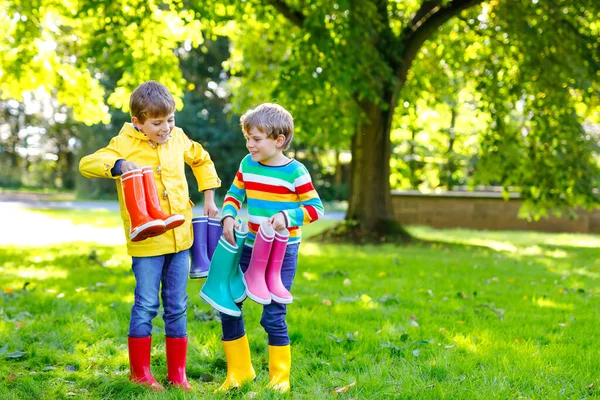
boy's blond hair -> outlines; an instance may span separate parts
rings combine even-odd
[[[166,117],[175,111],[175,102],[170,92],[165,86],[158,82],[154,81],[147,81],[138,86],[131,95],[129,104],[131,116],[137,118],[142,125],[148,117]]]
[[[294,134],[294,125],[292,115],[284,108],[278,104],[268,103],[264,103],[253,109],[249,110],[243,114],[240,120],[243,132],[248,135],[251,129],[255,128],[264,133],[269,137],[276,140],[281,134],[286,138],[281,150],[287,150],[291,144]]]

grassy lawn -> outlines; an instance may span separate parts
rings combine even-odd
[[[243,310],[258,380],[231,394],[212,394],[223,380],[226,370],[220,338],[220,325],[210,307],[197,296],[203,281],[190,281],[188,323],[190,342],[188,375],[196,391],[188,396],[174,389],[156,395],[129,383],[126,338],[134,284],[124,246],[109,246],[96,243],[76,242],[47,246],[5,246],[0,249],[0,399],[55,398],[248,398],[433,399],[581,398],[600,395],[600,346],[597,335],[600,318],[600,236],[429,229],[417,226],[410,231],[425,242],[406,246],[384,245],[379,247],[326,245],[308,240],[303,243],[293,293],[296,301],[289,307],[288,320],[293,352],[292,393],[284,397],[265,389],[269,379],[266,335],[259,323],[261,307],[247,300]],[[155,319],[153,371],[158,381],[166,382],[163,322]],[[97,221],[98,228],[118,225],[118,217],[92,212],[71,215],[75,224]],[[54,219],[67,218],[67,212],[43,212]],[[324,222],[307,228],[313,233],[332,222]]]

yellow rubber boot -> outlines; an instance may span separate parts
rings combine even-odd
[[[289,381],[291,364],[291,350],[289,344],[285,346],[268,346],[269,350],[269,367],[270,381],[269,385],[275,390],[282,392],[288,392],[290,389],[290,385]]]
[[[246,382],[254,380],[256,375],[251,363],[249,343],[248,344],[247,334],[242,337],[232,341],[223,341],[227,364],[227,376],[225,381],[220,388],[214,391],[226,391],[230,389],[239,387]]]

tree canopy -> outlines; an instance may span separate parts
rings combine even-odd
[[[265,101],[276,101],[290,109],[296,119],[297,133],[303,142],[327,149],[352,149],[352,159],[348,219],[377,236],[390,227],[393,215],[389,193],[395,153],[418,141],[418,135],[407,141],[405,132],[432,131],[437,125],[439,145],[434,148],[454,163],[462,162],[455,153],[477,153],[474,183],[496,183],[526,198],[526,212],[535,215],[565,208],[598,204],[598,139],[583,129],[582,122],[599,123],[600,63],[600,4],[593,0],[514,0],[412,0],[406,1],[358,0],[252,0],[122,1],[0,1],[0,17],[6,35],[0,39],[0,97],[18,99],[27,91],[44,90],[72,109],[75,117],[89,124],[107,120],[107,104],[126,110],[129,92],[142,81],[155,78],[169,86],[180,103],[187,82],[180,69],[180,55],[202,44],[203,37],[226,36],[231,42],[231,56],[226,63],[233,104],[238,111]],[[444,172],[438,172],[440,182],[455,179],[456,169],[450,163]],[[426,109],[437,110],[438,125],[422,117]],[[467,125],[471,139],[456,134]]]

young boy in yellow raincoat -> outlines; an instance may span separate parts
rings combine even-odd
[[[158,313],[160,287],[164,310],[168,375],[170,383],[185,390],[192,389],[186,377],[187,329],[186,322],[189,257],[188,250],[194,241],[191,224],[192,208],[183,164],[191,166],[199,188],[205,194],[204,213],[212,218],[219,213],[214,201],[214,190],[221,184],[210,156],[201,145],[189,139],[180,128],[175,127],[175,102],[169,90],[159,82],[149,81],[140,85],[130,97],[131,123],[125,123],[118,135],[112,138],[108,146],[82,158],[79,167],[83,177],[115,179],[117,188],[121,215],[126,233],[128,254],[132,257],[132,268],[136,282],[134,304],[132,308],[128,338],[131,380],[148,386],[154,390],[165,390],[150,373],[150,361],[152,320]]]

